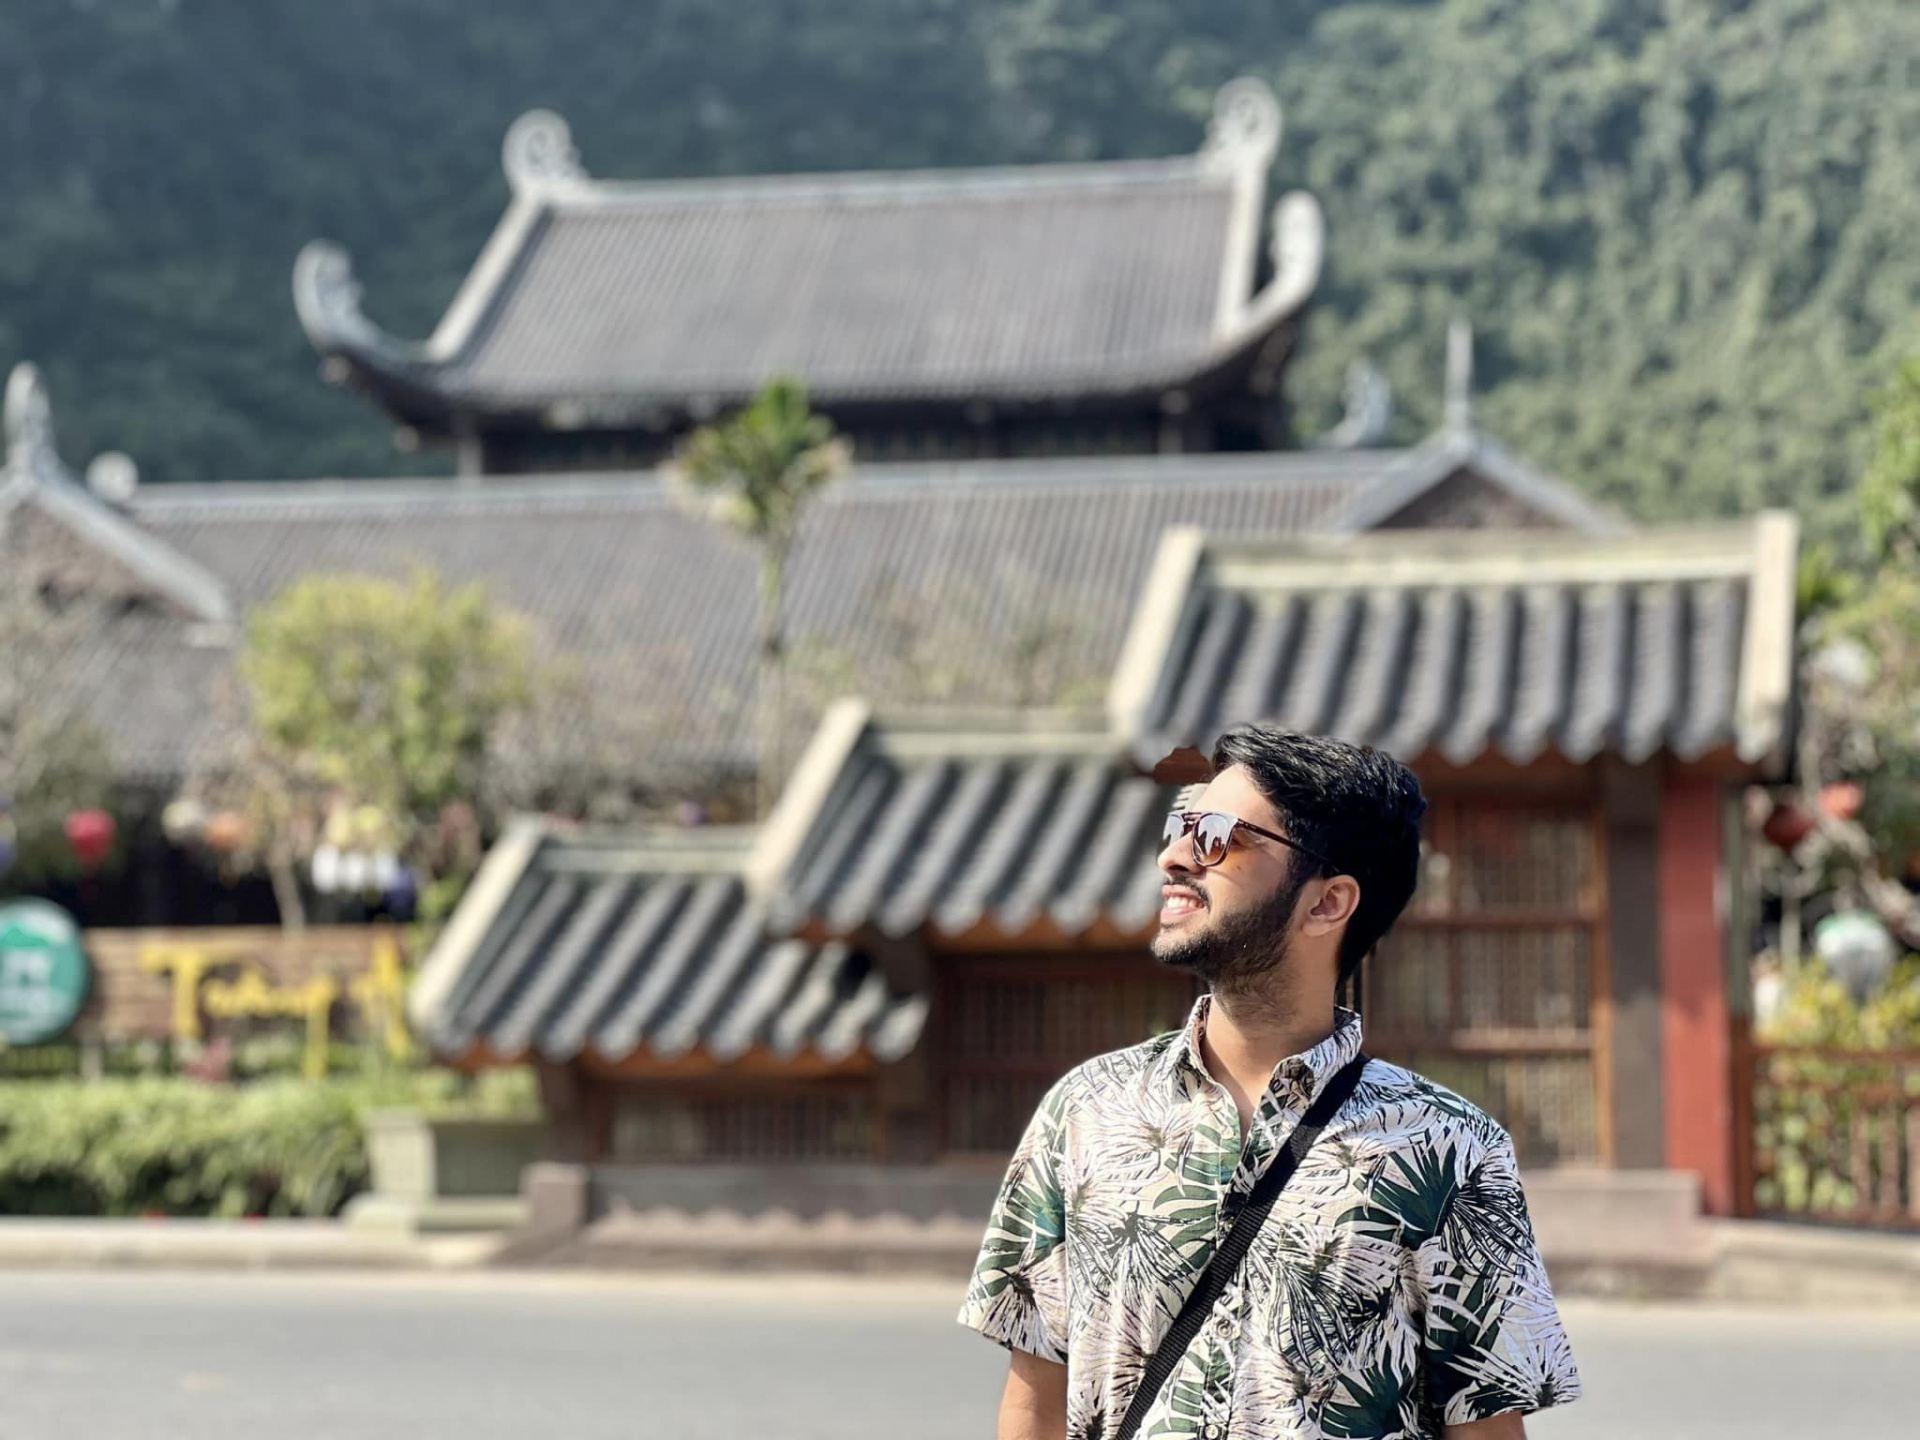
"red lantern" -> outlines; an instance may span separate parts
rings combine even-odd
[[[1864,802],[1863,786],[1853,782],[1835,782],[1823,786],[1819,795],[1820,808],[1828,815],[1842,821],[1852,820],[1859,814]]]
[[[94,809],[75,812],[68,816],[64,823],[65,834],[74,855],[83,867],[91,869],[99,865],[112,850],[116,832],[115,822],[111,816],[103,810]]]
[[[1814,820],[1794,802],[1786,802],[1776,806],[1762,827],[1762,834],[1772,844],[1791,855],[1813,830],[1815,826]]]

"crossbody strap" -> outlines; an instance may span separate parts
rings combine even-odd
[[[1155,1399],[1173,1373],[1239,1267],[1277,1199],[1316,1140],[1352,1094],[1368,1061],[1362,1054],[1343,1067],[1324,1088],[1251,1191],[1244,1206],[1149,1361],[1114,1440],[1133,1440]]]

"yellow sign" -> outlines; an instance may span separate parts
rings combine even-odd
[[[306,1047],[302,1069],[309,1078],[323,1078],[327,1069],[331,1011],[341,992],[331,976],[316,976],[300,984],[275,984],[257,965],[245,969],[235,978],[210,978],[210,972],[245,961],[244,954],[224,954],[197,946],[163,944],[146,947],[140,954],[141,968],[172,977],[172,1031],[177,1040],[197,1040],[202,1037],[201,1010],[216,1018],[303,1018],[306,1023]],[[389,1056],[403,1061],[412,1051],[404,1020],[405,981],[397,943],[384,936],[375,943],[370,971],[349,983],[349,990],[370,1024],[380,1032]]]

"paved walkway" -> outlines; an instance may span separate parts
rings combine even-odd
[[[423,1435],[499,1440],[545,1434],[599,1440],[661,1435],[700,1440],[766,1435],[792,1440],[979,1440],[988,1435],[1005,1361],[1001,1351],[952,1324],[953,1286],[844,1279],[664,1279],[434,1274],[197,1276],[125,1274],[10,1274],[0,1286],[0,1368],[8,1436],[100,1435],[182,1440],[231,1435],[298,1435],[304,1440],[414,1440]],[[1814,1322],[1792,1310],[1617,1306],[1575,1301],[1565,1311],[1590,1398],[1529,1425],[1543,1440],[1787,1440],[1815,1434],[1886,1440],[1914,1434],[1908,1375],[1920,1345],[1920,1317],[1900,1312],[1831,1313]]]

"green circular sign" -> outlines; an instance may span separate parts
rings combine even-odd
[[[77,924],[64,910],[43,900],[27,900],[0,904],[0,1040],[11,1045],[32,1045],[56,1038],[74,1021],[86,997],[90,975]]]

